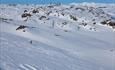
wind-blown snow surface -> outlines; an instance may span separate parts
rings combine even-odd
[[[115,70],[115,34],[114,29],[109,26],[105,25],[101,25],[100,22],[107,19],[111,19],[114,20],[114,19],[110,17],[115,17],[115,5],[113,4],[80,4],[60,5],[50,5],[52,6],[46,5],[9,5],[1,4],[0,7],[0,70]],[[26,10],[33,16],[21,18],[23,17],[20,16],[24,13],[24,10]],[[25,27],[27,28],[15,30],[21,25],[27,26]],[[31,13],[33,9],[38,9],[39,12],[35,13]],[[68,15],[71,15],[77,18],[77,20],[72,20],[72,18]],[[82,23],[87,23],[87,25],[83,27]],[[41,16],[46,16],[42,18],[44,19],[40,19]],[[95,25],[92,23],[96,23]],[[50,14],[47,13],[50,12]],[[76,8],[77,10],[74,9]],[[66,22],[67,24],[64,23]]]

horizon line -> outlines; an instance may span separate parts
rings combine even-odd
[[[111,2],[106,3],[108,2],[76,2],[64,3],[59,2],[55,3],[56,2],[44,3],[10,3],[2,2],[4,3],[0,2],[0,4],[68,4],[77,3],[75,4],[84,3],[92,3],[105,4],[115,4],[115,3]]]

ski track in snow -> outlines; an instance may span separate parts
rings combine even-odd
[[[22,69],[19,70],[39,70],[35,68],[35,67],[28,64],[21,64],[18,66]]]

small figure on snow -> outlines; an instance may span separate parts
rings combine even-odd
[[[30,44],[32,44],[33,43],[31,39]]]

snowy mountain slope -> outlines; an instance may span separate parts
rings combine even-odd
[[[113,18],[115,14],[113,9],[115,8],[115,4],[86,4],[85,3],[81,4],[59,5],[15,5],[1,4],[0,7],[0,60],[0,70],[114,70],[115,68],[115,34],[114,30],[115,26],[114,24],[115,19]],[[103,21],[106,21],[105,24],[102,24]]]

